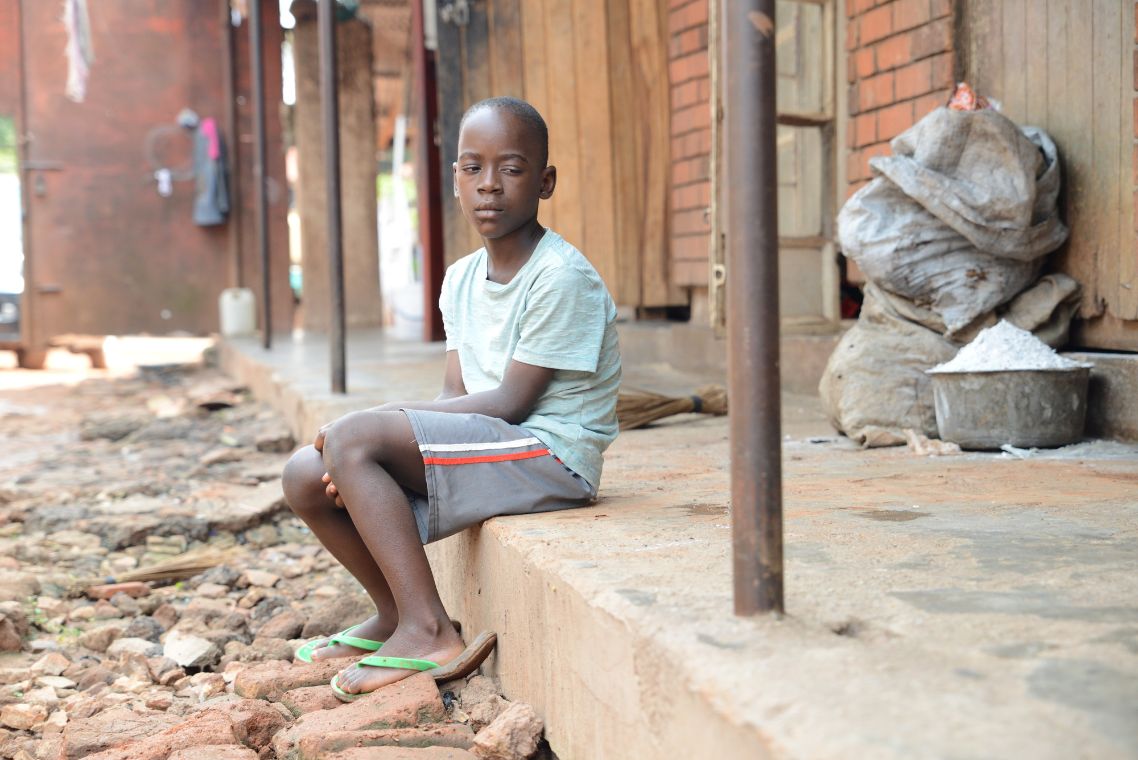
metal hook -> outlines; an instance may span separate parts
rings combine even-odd
[[[468,0],[456,0],[453,2],[449,2],[440,9],[440,18],[447,23],[452,23],[460,27],[465,26],[469,23],[470,17],[470,9]]]

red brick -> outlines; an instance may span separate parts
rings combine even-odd
[[[862,168],[861,155],[860,151],[850,151],[847,156],[847,180],[851,182],[857,181],[863,179],[865,175]]]
[[[855,145],[859,147],[871,144],[877,141],[876,118],[874,114],[858,115],[854,120]]]
[[[692,158],[674,162],[672,169],[673,185],[678,186],[695,182],[709,180],[709,174],[710,156],[699,156]]]
[[[881,140],[890,140],[913,125],[914,121],[914,104],[910,102],[904,102],[876,112],[877,124],[877,137]]]
[[[709,77],[705,77],[698,80],[698,84],[699,94],[698,98],[700,102],[710,102],[710,94],[711,86]]]
[[[318,710],[337,708],[341,703],[326,683],[321,685],[304,687],[291,690],[282,695],[280,703],[292,713],[294,717]]]
[[[679,260],[706,260],[709,255],[709,239],[707,235],[675,236],[672,241],[672,258]]]
[[[710,231],[710,219],[704,211],[699,209],[693,209],[675,213],[673,217],[672,227],[673,235],[677,236],[692,235],[707,235]]]
[[[873,173],[869,165],[870,159],[881,156],[886,156],[891,154],[891,149],[888,143],[883,142],[867,147],[861,151],[861,159],[864,163],[864,176],[872,179]]]
[[[856,83],[849,86],[847,92],[847,108],[849,116],[854,116],[861,112],[860,104],[859,85]]]
[[[876,68],[880,71],[889,70],[908,63],[913,59],[911,54],[912,44],[912,32],[906,32],[892,37],[873,47],[875,58]]]
[[[894,31],[900,31],[910,29],[926,23],[931,19],[930,0],[896,0],[892,4],[892,22]]]
[[[669,34],[675,34],[698,25],[708,25],[708,14],[709,0],[697,0],[689,4],[669,12]]]
[[[271,741],[277,757],[285,757],[291,749],[306,737],[324,735],[334,731],[360,731],[376,729],[410,727],[427,723],[437,723],[445,717],[445,711],[436,685],[430,673],[419,673],[379,689],[355,701],[330,710],[321,710],[303,715],[290,727],[277,733]]]
[[[701,77],[709,76],[709,55],[705,52],[698,52],[672,60],[669,64],[669,72],[670,80],[673,84],[677,84]]]
[[[952,49],[952,18],[943,18],[920,27],[912,32],[913,37],[911,54],[913,61]]]
[[[846,50],[851,52],[859,47],[858,40],[858,24],[852,21],[846,25]]]
[[[880,4],[880,0],[847,0],[848,4],[854,8],[855,15],[857,14],[861,14],[872,8],[875,4]]]
[[[673,210],[678,211],[694,209],[702,209],[710,203],[710,182],[697,182],[672,189]]]
[[[932,59],[927,59],[909,65],[897,70],[896,75],[895,94],[896,100],[904,100],[928,93],[932,88]]]
[[[672,87],[672,106],[673,110],[684,108],[699,102],[699,84],[697,80],[692,80]]]
[[[707,48],[707,33],[709,29],[705,26],[688,29],[673,36],[669,45],[670,57],[674,58],[689,54]]]
[[[306,686],[326,685],[335,674],[345,666],[342,660],[330,660],[309,664],[295,664],[277,661],[252,666],[240,672],[234,683],[234,691],[239,695],[246,698],[277,700],[286,692]]]
[[[891,71],[863,81],[858,84],[858,91],[859,107],[861,111],[870,110],[888,105],[895,101],[894,90],[894,82],[895,76]]]
[[[330,758],[336,753],[359,748],[393,746],[408,748],[433,747],[449,747],[465,749],[473,745],[474,731],[468,726],[452,724],[440,724],[411,728],[383,729],[367,731],[338,732],[305,737],[298,746],[300,758]],[[368,753],[368,757],[381,757]],[[408,756],[421,757],[417,754]]]
[[[914,102],[915,119],[919,120],[937,108],[946,105],[952,93],[952,89],[942,89],[921,97]]]
[[[867,13],[858,20],[858,36],[861,44],[865,45],[889,36],[893,32],[892,21],[892,9],[888,6],[882,6]]]
[[[710,127],[710,105],[703,103],[676,111],[672,115],[671,123],[672,135],[678,135]]]
[[[864,48],[858,50],[854,55],[854,66],[852,67],[856,72],[857,77],[862,78],[866,78],[873,75],[876,71],[875,58],[873,48]]]

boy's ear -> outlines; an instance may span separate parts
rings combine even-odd
[[[453,179],[452,186],[454,197],[459,197],[459,191],[457,183],[457,178],[458,166],[457,162],[453,162],[452,165]]]
[[[542,171],[541,185],[539,197],[544,200],[550,199],[555,189],[557,177],[557,171],[555,166],[548,166]]]

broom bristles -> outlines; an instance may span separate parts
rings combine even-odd
[[[721,386],[709,385],[698,388],[692,396],[682,397],[671,397],[640,389],[622,390],[618,395],[617,414],[620,430],[629,430],[638,428],[660,419],[678,414],[695,412],[698,400],[700,414],[723,415],[727,413],[727,390]]]

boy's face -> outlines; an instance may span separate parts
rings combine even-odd
[[[509,235],[536,217],[539,200],[551,198],[556,182],[555,167],[540,165],[541,152],[538,140],[522,121],[507,112],[487,108],[475,112],[468,117],[459,136],[458,159],[453,166],[455,191],[464,215],[484,239],[497,239]]]

